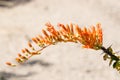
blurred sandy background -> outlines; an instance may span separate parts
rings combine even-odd
[[[47,22],[51,22],[51,23],[56,26],[58,22],[59,23],[69,24],[70,22],[75,23],[82,27],[85,26],[96,25],[97,22],[100,22],[102,25],[104,36],[104,45],[107,47],[111,45],[111,43],[115,51],[120,51],[120,0],[11,0],[5,1],[7,0],[0,0],[0,80],[120,80],[120,74],[115,70],[108,66],[108,62],[107,61],[103,61],[102,56],[102,51],[97,51],[86,49],[82,49],[80,44],[70,43],[60,43],[55,46],[51,46],[47,48],[44,50],[42,55],[35,56],[30,59],[26,64],[12,68],[5,65],[6,60],[7,61],[13,61],[14,63],[14,59],[19,51],[27,46],[27,41],[38,34],[41,34],[41,29],[46,27],[43,25]]]

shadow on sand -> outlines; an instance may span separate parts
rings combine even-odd
[[[22,64],[22,66],[33,66],[37,64],[43,67],[47,67],[45,68],[50,67],[54,64],[41,60],[32,60],[32,61]]]
[[[30,72],[24,75],[20,74],[17,74],[9,72],[2,71],[1,73],[0,71],[0,80],[9,80],[11,78],[21,78],[28,77],[37,73],[31,72]]]
[[[23,5],[32,1],[34,0],[0,0],[0,7],[5,8],[10,8],[14,7],[18,5]]]
[[[20,78],[24,78],[37,74],[37,72],[29,72],[26,74],[17,74],[13,72],[11,72],[1,71],[0,74],[0,80],[11,80],[11,78],[16,78],[14,79]],[[41,65],[39,66],[43,67],[47,68],[52,66],[54,64],[47,62],[46,62],[42,60],[32,60],[32,61],[22,64],[21,66],[25,67],[30,66]]]

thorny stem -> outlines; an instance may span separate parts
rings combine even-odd
[[[113,59],[117,61],[120,59],[116,56],[114,55],[113,54],[109,49],[108,47],[106,50],[106,48],[102,46],[101,49],[101,51],[102,49],[104,53],[105,52],[107,54]]]

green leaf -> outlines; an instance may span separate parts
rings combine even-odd
[[[108,58],[108,54],[105,54],[103,57],[104,60],[107,60]]]
[[[113,53],[113,48],[112,50],[111,46],[108,48],[109,52]]]
[[[116,63],[118,62],[114,62],[113,67],[114,68],[116,68]]]
[[[118,60],[116,64],[116,67],[120,68],[120,60]]]
[[[111,59],[109,63],[109,66],[112,64],[113,60]]]

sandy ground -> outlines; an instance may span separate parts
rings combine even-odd
[[[7,61],[13,61],[17,54],[21,49],[26,47],[28,39],[33,37],[36,35],[41,33],[41,29],[46,27],[43,25],[47,22],[51,22],[51,23],[56,26],[58,22],[59,23],[65,23],[63,24],[72,23],[70,22],[75,23],[80,25],[81,27],[86,26],[95,25],[99,21],[102,25],[104,36],[104,46],[109,47],[112,43],[112,47],[116,50],[114,51],[119,51],[120,49],[120,36],[119,38],[120,30],[120,0],[26,0],[24,3],[24,0],[18,0],[19,2],[18,3],[14,3],[15,5],[11,7],[9,6],[4,6],[0,7],[0,74],[1,78],[0,80],[120,80],[120,74],[115,70],[108,66],[108,62],[107,61],[103,61],[102,56],[104,55],[101,55],[102,51],[97,51],[86,49],[82,49],[80,44],[70,43],[60,43],[55,46],[51,46],[47,48],[44,50],[42,55],[35,56],[30,59],[27,63],[13,68],[6,66],[5,63]]]

